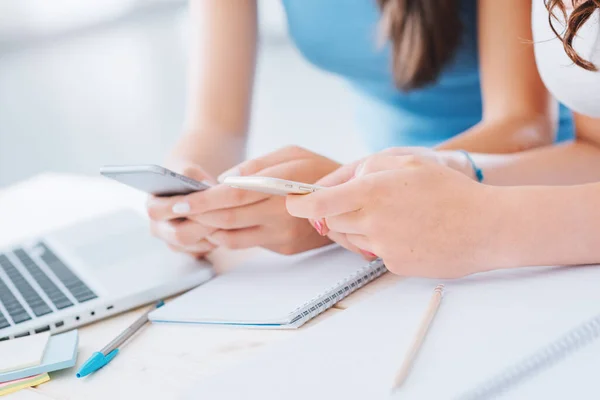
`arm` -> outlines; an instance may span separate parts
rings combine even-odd
[[[484,183],[495,185],[526,185],[530,184],[545,185],[566,185],[581,184],[600,181],[600,119],[589,117],[574,113],[577,138],[572,142],[555,146],[536,149],[520,153],[504,155],[476,154],[471,155],[479,167],[483,169],[485,177]],[[465,163],[461,155],[449,155],[456,160],[454,165],[460,165],[463,171],[470,173],[471,166]]]
[[[488,265],[503,268],[532,265],[574,265],[600,262],[600,162],[600,119],[574,113],[577,139],[570,143],[507,155],[476,154],[472,156],[485,173],[485,182],[494,185],[513,185],[505,188],[490,188],[493,195],[483,214],[488,223],[483,230],[494,231],[494,240],[489,242]],[[515,185],[548,185],[544,186],[519,186]],[[572,185],[568,186],[554,186],[550,185]]]
[[[187,160],[199,164],[212,175],[216,175],[242,160],[245,152],[246,134],[248,128],[255,66],[257,34],[257,7],[256,0],[241,1],[235,0],[194,0],[190,2],[191,25],[191,45],[189,71],[187,119],[184,134],[172,151],[169,158],[173,160]]]
[[[463,133],[441,144],[438,148],[442,150],[459,149],[484,153],[511,153],[551,144],[554,138],[556,113],[557,109],[556,105],[547,91],[537,71],[532,44],[531,21],[531,2],[519,0],[478,0],[479,50],[481,82],[483,101],[483,117],[481,122]]]
[[[573,265],[597,263],[600,259],[600,183],[568,186],[522,186],[502,187],[479,184],[429,158],[378,154],[367,159],[356,172],[354,179],[346,180],[349,171],[338,172],[327,178],[335,180],[338,184],[305,196],[287,196],[287,209],[293,216],[318,220],[328,228],[330,236],[344,246],[356,252],[370,252],[382,258],[389,270],[399,275],[444,278],[454,278],[488,270],[538,265]]]
[[[489,242],[493,247],[490,253],[494,264],[500,265],[504,268],[535,265],[576,265],[598,263],[600,259],[600,189],[600,183],[571,186],[551,186],[496,188],[500,190],[495,197],[498,201],[494,207],[499,211],[495,224],[490,226],[496,234],[493,241]]]

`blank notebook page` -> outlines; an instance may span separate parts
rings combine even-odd
[[[292,256],[284,256],[273,253],[268,253],[216,278],[170,302],[150,315],[150,320],[158,322],[184,322],[246,324],[287,324],[293,312],[366,266],[368,262],[358,255],[336,246],[327,247]]]
[[[213,378],[206,378],[187,393],[190,399],[199,396],[216,400],[231,400],[243,398],[260,398],[264,400],[341,399],[455,399],[502,371],[579,324],[600,313],[600,266],[560,268],[530,268],[517,271],[499,271],[454,281],[407,279],[359,304],[332,317],[290,339],[267,348],[256,357]],[[390,391],[393,380],[413,339],[436,284],[443,282],[446,286],[444,298],[405,384],[395,394]],[[526,382],[506,393],[508,398],[519,398],[519,389],[532,393],[544,393],[543,385],[559,385],[560,371],[560,362],[553,373],[550,369],[541,372],[526,386]],[[586,369],[592,365],[586,359],[584,346],[577,356],[583,359],[571,367]],[[564,375],[576,383],[592,374],[572,372]]]

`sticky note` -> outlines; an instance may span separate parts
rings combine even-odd
[[[0,357],[0,373],[10,371],[21,369],[28,367],[35,366],[40,364],[49,338],[49,333],[45,333],[37,334],[15,339],[0,342],[0,353],[3,357]]]
[[[0,383],[10,381],[44,373],[60,370],[75,366],[78,350],[78,331],[74,330],[67,332],[51,336],[48,341],[42,360],[38,365],[32,366],[17,370],[0,373]]]
[[[3,383],[0,383],[0,396],[12,393],[22,389],[37,386],[50,380],[49,374],[45,373],[43,374],[37,375]]]

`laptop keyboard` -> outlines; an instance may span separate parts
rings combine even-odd
[[[10,324],[4,315],[0,311],[0,329],[6,328],[6,327],[10,326]]]
[[[51,312],[52,310],[23,276],[9,260],[6,255],[0,255],[0,265],[21,294],[36,316],[42,316]]]
[[[43,290],[58,310],[72,306],[73,304],[67,297],[58,287],[42,270],[23,249],[16,249],[14,253]]]
[[[54,311],[38,292],[23,275],[20,269],[10,259],[8,253],[0,254],[0,271],[4,272],[14,287],[10,288],[8,282],[4,281],[5,277],[0,274],[0,300],[9,316],[3,314],[0,309],[0,329],[10,326],[9,318],[16,324],[31,320],[33,316],[38,317],[54,312]],[[61,260],[42,242],[35,247],[42,252],[40,257],[58,280],[62,283],[77,302],[82,303],[97,298],[96,294]],[[57,310],[61,310],[73,306],[73,302],[59,286],[51,278],[29,253],[24,249],[20,248],[14,250],[11,255],[15,256],[25,269],[49,299]],[[32,316],[13,292],[15,287],[33,313]]]
[[[97,295],[80,279],[73,273],[69,267],[62,262],[46,245],[40,243],[39,247],[43,248],[44,252],[41,256],[42,259],[67,288],[79,303],[82,303],[97,298]]]
[[[16,324],[24,322],[30,320],[31,318],[25,309],[21,304],[18,299],[14,296],[2,279],[0,279],[0,300],[3,304],[5,308],[14,322]],[[6,316],[2,315],[2,319],[6,320]]]

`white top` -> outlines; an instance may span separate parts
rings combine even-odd
[[[548,22],[548,12],[545,7],[543,0],[533,0],[532,24],[535,53],[537,64],[541,77],[549,91],[561,102],[573,111],[593,117],[600,117],[600,72],[588,71],[574,64],[564,50],[561,42],[555,35]],[[573,46],[580,56],[596,65],[600,70],[600,10],[596,10],[590,18],[579,30],[577,36],[573,42]],[[552,19],[556,31],[560,33],[564,31],[564,21],[558,9],[555,13],[559,20]]]

